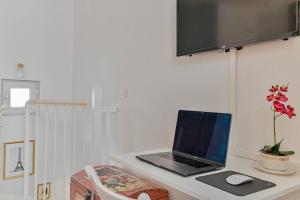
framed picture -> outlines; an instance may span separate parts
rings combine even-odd
[[[14,142],[4,143],[4,148],[3,153],[4,151],[3,160],[3,179],[6,180],[21,177],[25,176],[24,175],[25,156],[24,151],[25,144],[24,141],[16,141],[18,142]],[[34,175],[35,169],[34,170],[35,162],[35,141],[31,139],[30,152],[30,156],[31,155],[29,159],[30,161],[29,163],[30,175]]]
[[[50,199],[51,195],[51,183],[47,182],[49,183],[46,183],[46,189],[44,184],[39,184],[37,187],[37,200],[43,200],[44,192],[46,193],[45,196],[45,197],[47,200]]]

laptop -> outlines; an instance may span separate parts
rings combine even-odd
[[[212,171],[224,168],[225,167],[227,154],[232,114],[204,112],[180,110],[178,114],[176,129],[172,152],[164,152],[137,156],[138,159],[161,168],[185,177],[193,175]]]

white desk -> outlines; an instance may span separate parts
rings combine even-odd
[[[264,200],[287,199],[300,200],[298,194],[295,195],[298,197],[284,197],[284,196],[300,190],[300,173],[292,176],[281,176],[271,175],[258,171],[252,167],[253,161],[246,159],[233,156],[229,156],[226,169],[221,171],[231,170],[266,180],[274,183],[278,186],[267,190],[243,197],[238,197],[225,192],[218,189],[197,181],[195,179],[198,175],[186,178],[177,175],[143,162],[135,158],[138,155],[168,151],[168,149],[160,149],[151,151],[137,152],[112,156],[112,161],[115,162],[125,168],[153,181],[157,184],[164,186],[169,190],[171,199],[174,200],[188,200],[192,199],[203,200]],[[204,175],[211,174],[216,172],[202,174]],[[178,197],[179,192],[182,196]]]

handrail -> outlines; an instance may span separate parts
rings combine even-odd
[[[66,106],[87,106],[88,104],[87,102],[83,101],[72,101],[56,100],[30,100],[32,101],[28,101],[27,104],[36,105],[45,105],[45,106],[49,105],[49,106],[53,105],[54,106],[56,105],[63,106],[61,105]]]

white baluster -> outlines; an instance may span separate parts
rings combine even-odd
[[[40,107],[36,106],[36,116],[35,136],[35,142],[36,146],[35,151],[35,165],[34,170],[35,168],[35,173],[34,188],[36,188],[38,184],[39,178],[39,170],[38,166],[39,158],[39,150],[38,152],[40,141],[39,124],[39,108]],[[34,189],[34,199],[37,199],[37,189]]]
[[[24,157],[25,162],[24,169],[24,199],[27,200],[29,199],[29,165],[28,165],[30,161],[30,150],[29,152],[30,144],[30,103],[27,102],[25,108],[25,134],[24,147],[24,151],[25,159]]]
[[[53,160],[52,167],[53,165],[52,178],[53,176],[52,181],[53,179],[52,183],[53,189],[54,189],[52,193],[53,199],[54,200],[56,199],[56,180],[57,182],[56,175],[56,168],[57,162],[56,158],[57,150],[57,108],[55,105],[54,118],[54,133],[53,150]]]
[[[64,115],[64,151],[63,156],[65,162],[67,159],[67,108],[65,108]],[[64,170],[63,179],[64,181],[67,177],[67,164],[64,164]],[[63,192],[65,193],[64,195],[66,198],[67,194],[66,191]]]
[[[108,111],[105,115],[106,124],[105,127],[105,133],[106,147],[105,164],[109,165],[111,153],[111,138],[110,134],[111,124],[111,113],[109,112]]]
[[[72,126],[72,149],[71,153],[72,161],[72,168],[71,173],[73,173],[76,169],[77,171],[76,160],[76,148],[77,150],[76,145],[77,140],[76,123],[76,113],[74,109],[72,111],[72,124],[71,122]]]
[[[44,173],[43,190],[43,200],[46,200],[46,196],[47,180],[47,172],[48,166],[47,168],[48,152],[48,120],[49,110],[47,105],[46,109],[45,118],[45,128],[44,135],[45,133],[44,150]]]

